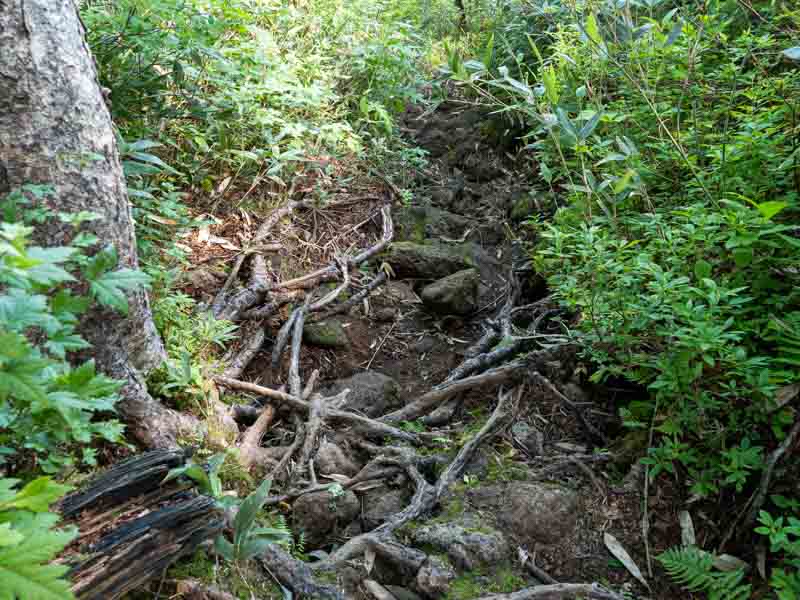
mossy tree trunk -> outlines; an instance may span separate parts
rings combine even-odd
[[[74,0],[0,0],[0,196],[25,184],[47,184],[56,190],[50,207],[63,212],[92,211],[102,217],[84,225],[84,231],[97,235],[100,247],[113,243],[119,255],[119,267],[138,268],[133,221],[110,115],[98,83],[94,60],[85,41],[85,31]],[[149,397],[141,377],[164,360],[165,352],[153,322],[147,295],[142,291],[129,295],[130,311],[126,316],[95,308],[82,322],[82,333],[93,346],[92,354],[105,373],[126,381],[119,409],[134,435],[148,447],[174,446],[176,432],[184,425],[182,417]],[[37,242],[50,246],[67,244],[72,230],[54,221],[36,228]]]

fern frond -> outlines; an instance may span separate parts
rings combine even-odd
[[[729,572],[714,571],[712,555],[696,547],[688,546],[669,549],[656,558],[674,581],[692,592],[703,592],[708,594],[708,600],[746,600],[750,597],[752,587],[748,584],[742,584],[745,572],[741,569]]]

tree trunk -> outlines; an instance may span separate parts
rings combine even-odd
[[[98,83],[94,62],[84,37],[85,32],[74,0],[0,0],[0,196],[24,184],[48,184],[56,190],[51,208],[64,212],[92,211],[103,218],[85,224],[83,229],[98,236],[101,245],[113,244],[117,249],[120,267],[138,268],[134,226],[111,120]],[[148,395],[141,377],[165,359],[164,349],[154,325],[147,296],[143,290],[129,295],[130,312],[125,316],[96,308],[85,317],[81,332],[93,346],[93,356],[103,371],[126,382],[118,408],[134,436],[149,447],[174,447],[176,431],[190,424],[179,414],[167,409]],[[61,245],[69,242],[70,229],[53,222],[37,227],[36,239],[44,245]]]

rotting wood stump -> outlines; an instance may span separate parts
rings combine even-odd
[[[73,583],[72,589],[79,600],[114,600],[162,575],[165,569],[181,557],[192,554],[202,543],[216,536],[223,529],[224,518],[213,499],[198,494],[177,480],[161,485],[169,470],[184,463],[187,455],[181,451],[157,450],[140,455],[119,463],[86,485],[83,489],[64,498],[58,508],[66,524],[75,524],[79,529],[79,536],[66,550],[60,560],[72,566],[69,576]]]

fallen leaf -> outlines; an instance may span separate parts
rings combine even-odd
[[[164,225],[175,225],[178,223],[171,219],[165,218],[157,215],[149,214],[147,216],[148,219]]]
[[[218,236],[210,235],[207,243],[212,244],[218,245],[226,249],[237,251],[241,249],[227,239]]]
[[[640,582],[649,590],[649,585],[645,579],[641,571],[628,553],[617,540],[615,537],[608,533],[604,533],[604,543],[611,554],[624,565],[627,570]]]
[[[725,572],[735,571],[740,569],[745,570],[749,569],[749,564],[746,562],[734,556],[727,554],[723,554],[718,556],[714,556],[713,565],[716,569]]]
[[[210,235],[210,231],[208,226],[203,226],[198,231],[197,238],[198,242],[207,242]]]
[[[367,574],[369,575],[374,566],[375,561],[376,557],[376,554],[374,550],[368,547],[364,554],[364,566]]]
[[[696,537],[692,519],[690,513],[687,511],[681,511],[679,514],[679,522],[681,530],[682,546],[696,546]]]
[[[784,386],[778,389],[775,395],[775,405],[771,408],[770,412],[773,412],[783,407],[793,400],[800,392],[800,384],[797,383]]]
[[[223,179],[218,186],[216,190],[216,194],[219,195],[223,194],[228,187],[233,177],[229,176]]]

